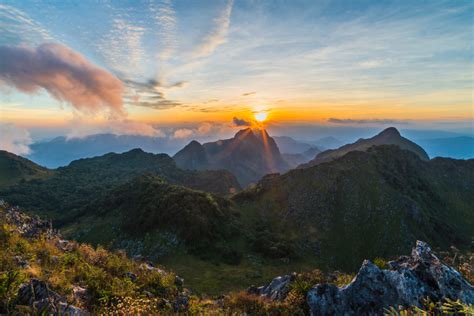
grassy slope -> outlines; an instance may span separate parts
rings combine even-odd
[[[0,188],[5,187],[18,183],[23,180],[27,180],[44,177],[51,174],[53,172],[45,168],[40,166],[32,162],[27,159],[21,157],[10,153],[6,151],[0,150]]]

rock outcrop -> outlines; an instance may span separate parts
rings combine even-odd
[[[290,285],[292,281],[294,281],[296,277],[296,273],[291,274],[277,277],[272,280],[268,285],[258,287],[252,286],[246,291],[251,294],[262,296],[275,301],[280,301],[284,300],[287,296],[290,289]]]
[[[421,241],[417,241],[416,246],[412,251],[411,256],[404,256],[395,261],[389,262],[389,269],[381,269],[366,259],[356,276],[350,284],[341,288],[328,284],[319,284],[313,287],[307,294],[307,301],[312,315],[378,315],[383,314],[385,308],[392,306],[420,306],[422,299],[429,298],[434,301],[440,301],[444,299],[458,300],[467,304],[474,304],[474,287],[466,280],[455,269],[444,264],[438,259],[427,244]]]
[[[5,212],[1,212],[0,216],[4,217],[5,222],[14,227],[17,232],[23,237],[30,238],[36,238],[42,236],[47,239],[52,239],[60,236],[59,232],[53,229],[51,221],[48,221],[41,219],[37,216],[30,216],[20,211],[19,207],[11,206],[2,199],[0,199],[0,207],[5,208]]]
[[[21,285],[18,291],[18,305],[25,305],[31,307],[35,314],[44,315],[58,315],[81,316],[87,315],[84,311],[74,306],[67,304],[66,299],[55,292],[50,290],[46,282],[33,278],[27,283]]]

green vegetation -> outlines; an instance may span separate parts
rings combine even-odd
[[[263,248],[269,250],[272,244],[289,245],[299,254],[310,252],[320,255],[322,267],[329,269],[340,269],[353,272],[365,258],[389,258],[401,253],[406,253],[417,239],[424,240],[436,247],[445,249],[454,244],[466,250],[470,245],[474,230],[474,214],[471,209],[474,204],[474,160],[465,161],[439,158],[429,161],[423,161],[417,155],[394,146],[376,146],[365,152],[351,152],[339,159],[304,169],[297,169],[280,176],[270,176],[263,179],[256,185],[239,193],[233,198],[243,211],[253,210],[255,219],[264,223],[265,230],[278,237],[263,235],[267,241]],[[285,249],[286,253],[291,253],[291,249]]]
[[[3,150],[0,150],[0,188],[9,186],[10,185],[18,183],[22,181],[45,177],[46,176],[52,174],[52,172],[46,168],[40,166],[24,158],[15,155]]]
[[[454,243],[464,252],[469,246],[474,228],[472,208],[474,204],[474,162],[439,158],[424,162],[417,155],[394,146],[378,146],[363,152],[351,152],[339,159],[310,168],[293,170],[283,175],[269,175],[253,186],[231,197],[200,191],[199,188],[209,188],[214,177],[221,179],[213,184],[228,192],[230,183],[224,173],[185,171],[178,168],[168,156],[147,154],[139,150],[76,161],[45,178],[28,180],[0,190],[0,196],[9,202],[21,205],[35,214],[45,214],[60,226],[66,237],[111,249],[123,249],[131,256],[142,255],[155,262],[161,263],[183,275],[198,293],[214,293],[242,289],[251,284],[263,284],[276,275],[296,271],[308,271],[316,267],[328,272],[337,269],[350,273],[354,272],[365,258],[382,258],[377,262],[383,267],[384,260],[408,251],[416,239],[425,240],[438,249],[446,249]],[[189,263],[198,266],[199,270],[189,268]]]
[[[228,194],[232,188],[239,189],[239,185],[233,175],[225,171],[186,171],[178,168],[172,159],[167,154],[156,154],[146,153],[139,149],[135,149],[122,154],[111,153],[100,157],[82,159],[72,162],[69,166],[56,169],[50,177],[35,179],[4,188],[0,191],[0,195],[13,204],[19,204],[26,208],[55,219],[56,224],[62,226],[73,221],[77,218],[79,210],[92,199],[98,197],[136,177],[145,174],[157,175],[172,183],[184,185],[188,187],[221,194]],[[26,160],[11,154],[10,160],[15,159]],[[4,179],[3,172],[0,178]]]

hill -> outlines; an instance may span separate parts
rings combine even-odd
[[[317,253],[327,267],[351,270],[365,257],[371,258],[378,255],[384,257],[409,250],[409,246],[417,239],[422,239],[444,248],[451,244],[467,248],[473,238],[474,226],[474,216],[472,209],[474,202],[474,159],[468,161],[438,158],[430,161],[422,159],[414,153],[392,145],[371,147],[366,151],[354,151],[332,161],[304,169],[293,170],[283,175],[267,176],[256,185],[237,194],[234,199],[238,204],[263,222],[268,232],[273,232],[273,245],[290,245],[294,253]]]
[[[429,158],[425,151],[420,146],[401,136],[399,132],[396,128],[391,127],[384,130],[372,138],[366,139],[360,139],[354,143],[342,146],[337,149],[329,150],[320,153],[312,160],[306,164],[301,165],[302,168],[319,164],[323,162],[334,160],[336,158],[341,157],[351,151],[365,151],[373,146],[384,145],[396,145],[403,149],[409,150],[415,153],[423,160],[428,160]]]
[[[224,169],[233,173],[237,178],[242,186],[245,186],[260,179],[265,174],[285,171],[289,169],[288,165],[284,160],[273,138],[269,136],[265,130],[254,130],[248,128],[239,131],[233,138],[203,144],[193,141],[173,156],[174,159],[179,167],[192,170],[201,170],[210,169],[215,170]]]
[[[46,178],[39,178],[17,184],[0,190],[0,195],[11,203],[23,205],[27,209],[31,208],[38,212],[55,218],[60,226],[64,222],[73,221],[77,211],[92,199],[108,192],[110,190],[138,176],[145,174],[157,175],[172,183],[221,194],[228,194],[241,188],[233,175],[226,171],[188,171],[178,168],[172,158],[165,154],[156,154],[146,153],[139,149],[135,149],[122,154],[109,153],[103,156],[78,160],[65,167],[57,168],[52,175]]]
[[[151,258],[159,258],[181,247],[202,257],[219,253],[226,255],[224,249],[220,249],[231,237],[237,233],[236,228],[237,222],[229,200],[209,193],[194,190],[177,185],[173,185],[158,177],[149,175],[138,177],[112,190],[106,195],[100,196],[82,207],[79,212],[81,217],[76,218],[73,229],[69,228],[79,240],[109,245],[113,248],[127,249],[129,253],[144,255]],[[143,241],[148,242],[148,246],[144,246]]]
[[[0,149],[0,187],[3,187],[17,183],[23,180],[27,180],[36,178],[40,178],[51,174],[51,171],[43,167],[38,165],[27,159],[8,152]]]

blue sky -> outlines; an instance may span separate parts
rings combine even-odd
[[[10,46],[36,48],[45,43],[61,44],[119,79],[123,85],[123,121],[150,124],[157,130],[163,125],[184,126],[198,122],[228,123],[236,116],[246,119],[257,109],[269,112],[273,124],[353,124],[383,125],[380,120],[387,120],[415,127],[446,128],[441,122],[451,122],[450,129],[472,130],[473,110],[473,1],[255,1],[251,0],[217,1],[0,1],[0,47]],[[110,124],[110,106],[103,111],[84,111],[86,104],[80,107],[66,99],[51,96],[51,92],[41,86],[32,93],[26,93],[7,83],[0,87],[1,120],[25,128],[67,128],[73,120],[91,131],[101,130],[90,126]]]

